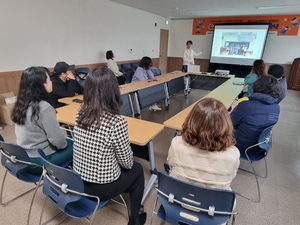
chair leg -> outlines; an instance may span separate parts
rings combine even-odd
[[[158,214],[157,213],[155,210],[157,206],[158,199],[157,196],[153,207],[153,212],[151,218],[150,225],[152,225],[153,219],[154,214]]]
[[[129,209],[122,195],[120,195],[120,197],[122,200],[127,212],[128,220],[129,221],[130,214]]]
[[[129,209],[122,195],[120,194],[119,196],[121,199],[123,203],[120,202],[113,199],[111,199],[112,201],[118,204],[123,205],[125,206],[127,213],[128,219],[129,221],[129,218],[130,214]]]
[[[45,198],[43,206],[40,217],[39,224],[40,225],[41,225],[43,214],[45,207],[47,198],[45,195]]]
[[[265,170],[265,175],[261,175],[257,174],[255,175],[262,178],[266,178],[268,175],[268,171],[266,157],[264,158]],[[251,174],[255,174],[254,173],[245,169],[241,168],[238,169],[240,170]]]
[[[4,207],[3,198],[2,200],[3,195],[4,183],[6,178],[7,172],[7,170],[6,170],[3,178],[1,188],[0,197],[1,205],[3,205]]]
[[[38,189],[41,183],[42,179],[42,177],[41,177],[39,182],[38,183],[37,185],[36,183],[36,187],[33,195],[29,209],[27,221],[27,225],[29,225],[29,224],[31,213],[32,208],[35,197]]]
[[[233,215],[232,218],[232,225],[235,225],[235,215]]]
[[[265,166],[265,170],[266,172],[265,176],[261,176],[262,178],[266,178],[268,175],[268,170],[266,158],[265,156],[264,160]]]
[[[0,198],[1,204],[3,207],[7,205],[17,199],[27,194],[35,189],[35,187],[17,196],[12,199],[5,202],[3,202],[3,196],[4,184],[6,179],[7,173],[8,172],[6,169],[4,176],[1,187]]]
[[[256,182],[257,186],[258,194],[258,199],[256,200],[240,193],[235,192],[237,193],[236,194],[249,200],[255,203],[259,203],[260,201],[260,188],[257,175],[253,166],[250,160],[248,160],[253,171],[253,176],[254,174]]]

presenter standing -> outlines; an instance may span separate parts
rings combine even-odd
[[[186,44],[187,48],[184,50],[183,59],[183,63],[182,72],[187,72],[187,66],[190,65],[194,65],[194,56],[198,56],[202,54],[204,52],[203,47],[201,51],[202,52],[197,53],[191,48],[193,44],[193,43],[190,39],[189,42],[188,40]]]

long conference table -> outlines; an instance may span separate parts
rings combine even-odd
[[[161,124],[150,122],[144,120],[136,119],[131,117],[123,116],[127,121],[128,125],[128,129],[129,139],[131,143],[140,146],[147,146],[148,148],[149,159],[150,165],[150,169],[152,173],[150,179],[145,187],[142,202],[143,203],[155,182],[157,178],[157,172],[155,162],[153,142],[153,138],[163,130],[164,126]],[[57,113],[57,118],[59,122],[67,124],[73,126],[75,125],[75,120],[76,114],[81,105],[72,103],[70,105],[64,106],[56,109]]]
[[[136,110],[136,114],[141,117],[141,110],[151,105],[161,101],[165,101],[166,109],[168,109],[170,105],[170,96],[180,91],[184,91],[184,95],[187,96],[189,92],[190,83],[192,87],[193,86],[199,87],[199,85],[194,85],[195,81],[204,80],[208,80],[204,83],[209,83],[210,91],[221,85],[226,81],[234,78],[234,75],[222,76],[216,75],[209,73],[196,73],[192,74],[179,72],[177,73],[169,73],[158,76],[154,79],[149,81],[142,81],[126,84],[120,86],[120,92],[122,97],[123,103],[121,110],[122,115],[130,116],[134,117],[134,107]],[[83,95],[79,95],[73,97],[60,99],[60,102],[67,104],[73,103],[74,99],[83,100]],[[192,77],[196,77],[197,79],[193,78],[191,84],[189,79],[183,80],[188,75]],[[134,98],[132,103],[131,96]]]
[[[243,80],[243,78],[239,78],[231,77],[226,81],[215,89],[202,98],[200,99],[207,98],[214,98],[221,101],[225,106],[228,110],[240,92],[242,91],[243,87],[242,85],[236,85],[233,83],[241,83]],[[167,120],[163,123],[165,127],[166,127],[180,131],[185,120],[188,115],[194,106],[198,101],[183,110]]]
[[[153,138],[157,135],[166,127],[180,131],[183,123],[188,114],[196,103],[194,103],[164,122],[163,125],[126,116],[122,116],[127,120],[129,137],[131,143],[138,146],[147,146],[150,165],[151,176],[146,186],[145,187],[142,202],[143,203],[157,179],[157,172],[155,162],[153,142]],[[149,82],[143,81],[123,85],[119,88],[122,96],[128,95],[130,99],[129,93],[134,93],[136,103],[146,100],[153,95],[153,92],[158,91],[164,97],[167,104],[171,95],[183,89],[186,96],[189,89],[189,82],[184,82],[183,77],[189,74],[185,73],[169,73],[156,77],[158,80]],[[207,77],[215,79],[222,78],[226,80],[226,81],[222,83],[216,88],[205,96],[203,97],[206,98],[211,97],[222,101],[226,108],[229,108],[243,88],[241,85],[235,85],[232,83],[239,83],[244,80],[241,78],[235,78],[233,75],[224,77],[225,76],[216,76],[199,73],[192,76]],[[59,101],[68,105],[57,109],[57,118],[59,122],[73,126],[75,123],[75,117],[77,112],[81,105],[73,101],[76,99],[83,100],[82,94],[74,97],[59,99]],[[150,95],[146,98],[142,98],[140,93]],[[149,89],[153,89],[150,92]]]

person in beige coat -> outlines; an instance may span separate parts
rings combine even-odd
[[[177,136],[173,138],[169,151],[167,160],[169,164],[171,171],[170,175],[178,179],[205,187],[231,190],[230,184],[236,175],[240,161],[239,159],[240,155],[239,151],[235,146],[235,141],[233,135],[233,126],[229,115],[223,103],[213,98],[206,98],[199,101],[194,107],[184,122],[182,130],[182,136]]]

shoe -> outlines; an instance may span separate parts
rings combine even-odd
[[[129,220],[128,225],[144,225],[146,221],[147,216],[146,212],[141,213],[138,217],[139,218],[133,219],[130,217]]]
[[[152,105],[149,107],[149,110],[158,111],[163,110],[156,104]]]

